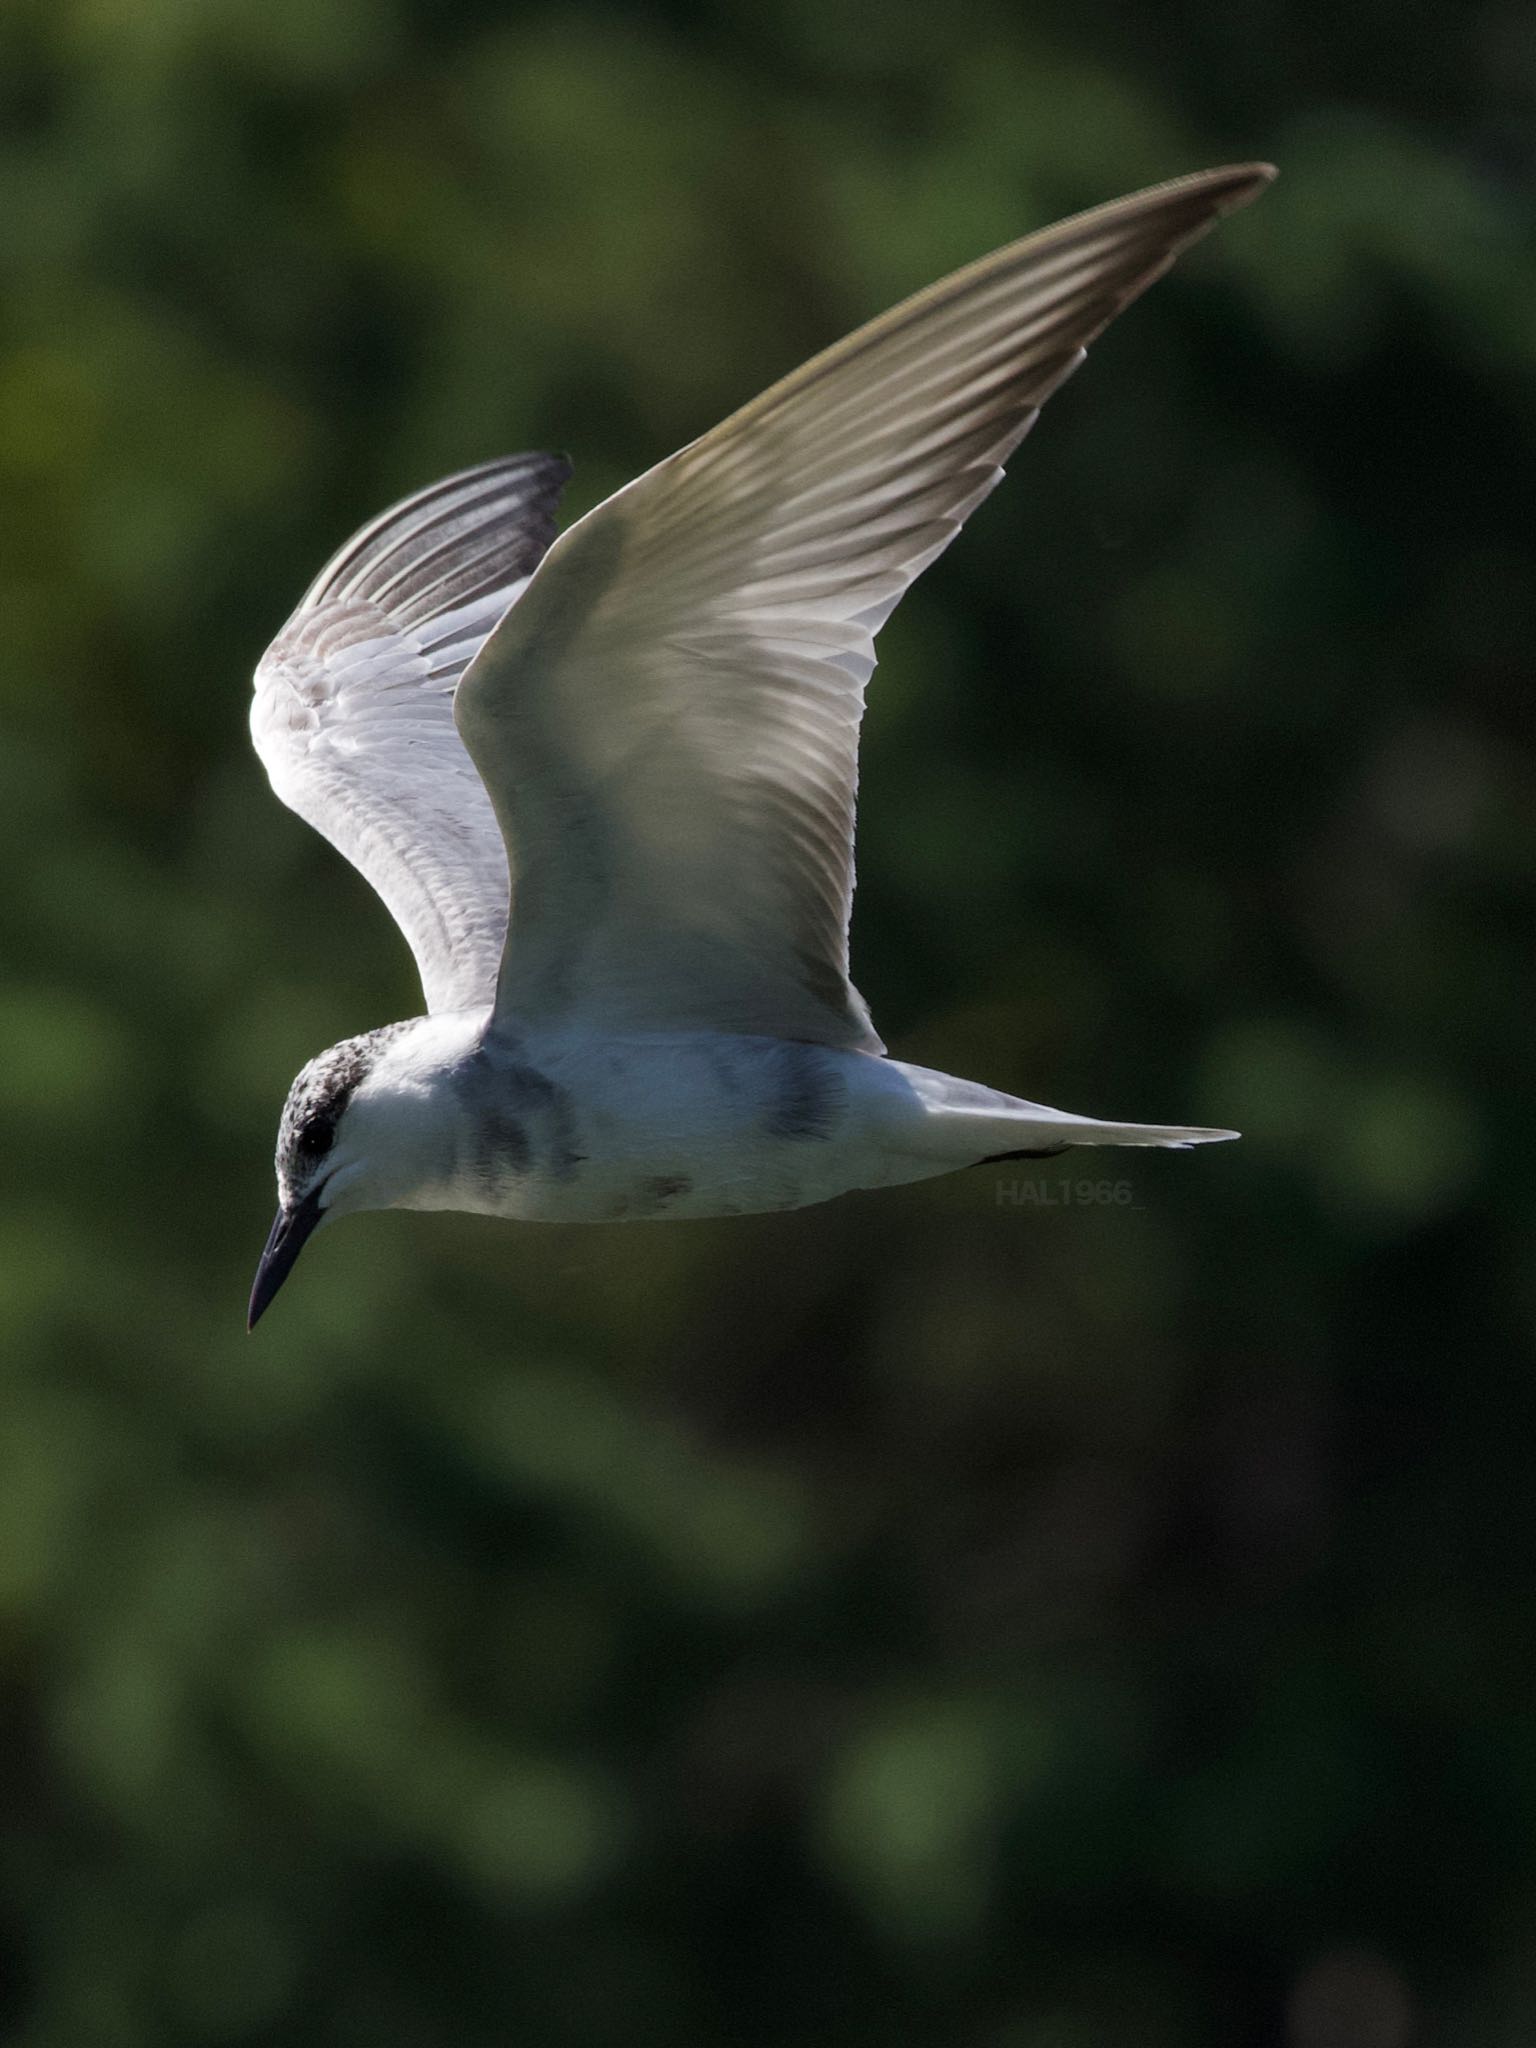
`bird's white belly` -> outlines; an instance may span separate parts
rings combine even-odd
[[[488,1042],[461,1081],[462,1134],[450,1182],[440,1189],[442,1205],[531,1220],[566,1221],[706,1217],[786,1209],[824,1200],[853,1188],[889,1185],[946,1169],[898,1142],[904,1125],[921,1121],[924,1110],[902,1068],[887,1060],[800,1043],[720,1034],[646,1034],[623,1037],[528,1033],[500,1046]]]

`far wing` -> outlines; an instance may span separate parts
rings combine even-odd
[[[555,506],[571,467],[562,456],[525,453],[463,472],[402,501],[361,530],[324,568],[258,666],[251,716],[252,738],[278,796],[350,859],[381,896],[410,943],[431,1011],[490,1002],[506,930],[509,894],[506,851],[488,797],[453,723],[452,696],[470,660],[526,584],[553,539]]]
[[[1256,195],[1273,173],[1251,165],[1184,178],[1073,219],[984,258],[855,333],[597,508],[556,542],[525,595],[470,667],[456,699],[459,728],[492,796],[518,877],[513,928],[497,989],[497,1014],[524,1017],[590,1012],[612,1029],[703,1028],[881,1051],[847,966],[858,726],[877,633],[903,592],[1001,478],[1001,465],[1100,330],[1220,216]]]

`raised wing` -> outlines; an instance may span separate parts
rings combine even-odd
[[[563,457],[536,453],[510,457],[449,477],[390,508],[358,533],[328,562],[259,664],[251,716],[252,739],[278,796],[350,859],[381,896],[410,944],[432,1012],[491,1001],[507,925],[509,890],[506,850],[489,799],[454,726],[452,696],[469,662],[524,587],[554,538],[554,510],[571,467]]]
[[[513,927],[497,991],[499,1016],[600,1015],[608,1028],[708,1028],[882,1051],[847,969],[857,737],[876,633],[904,591],[1001,478],[1000,465],[1103,327],[1221,215],[1253,197],[1274,173],[1247,165],[1182,179],[1075,218],[985,258],[859,330],[597,508],[555,543],[524,597],[469,668],[455,704],[461,732],[492,796],[518,877]]]

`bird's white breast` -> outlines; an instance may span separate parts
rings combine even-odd
[[[784,1209],[829,1198],[850,1188],[920,1177],[934,1167],[892,1157],[886,1141],[893,1121],[922,1114],[900,1067],[883,1059],[796,1042],[712,1033],[607,1035],[567,1032],[490,1035],[451,1075],[455,1132],[451,1169],[431,1203],[529,1220],[576,1221],[716,1216]]]

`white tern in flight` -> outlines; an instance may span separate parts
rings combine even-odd
[[[379,515],[326,564],[258,667],[251,731],[276,793],[357,866],[397,919],[419,966],[428,1014],[350,1038],[309,1062],[288,1093],[277,1144],[278,1213],[255,1278],[249,1321],[264,1313],[316,1227],[352,1210],[457,1209],[527,1220],[675,1219],[781,1210],[976,1165],[1083,1145],[1188,1146],[1233,1132],[1097,1121],[888,1058],[848,971],[857,741],[876,635],[905,591],[1001,479],[1003,464],[1103,327],[1224,214],[1253,199],[1274,172],[1248,164],[1182,178],[1076,217],[982,258],[830,348],[555,537],[554,511],[570,465],[552,454],[518,454],[448,478]]]

